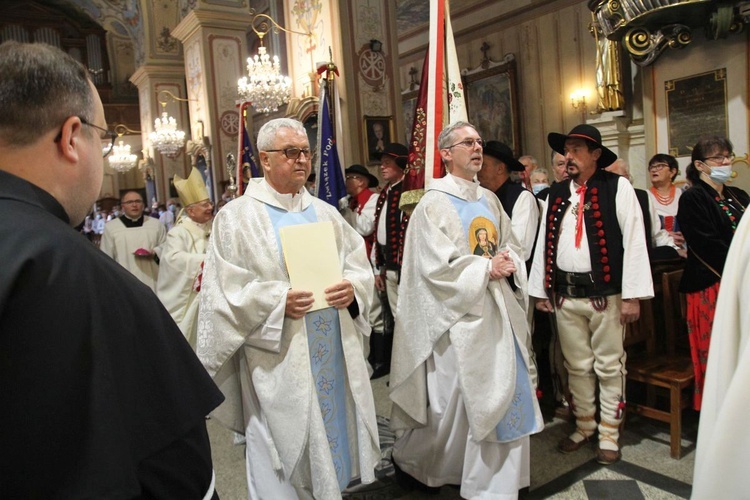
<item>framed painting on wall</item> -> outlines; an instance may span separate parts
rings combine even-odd
[[[367,164],[374,164],[379,163],[379,159],[378,155],[383,152],[384,148],[393,141],[393,116],[366,116],[364,118],[364,148],[367,153]]]
[[[497,140],[509,146],[514,150],[515,154],[519,154],[521,147],[516,74],[516,61],[511,57],[506,57],[505,62],[486,68],[482,66],[463,75],[466,92],[468,119],[476,127],[481,137],[486,141]]]
[[[402,93],[402,102],[404,133],[404,143],[408,147],[411,140],[412,130],[417,99],[419,91],[417,90]]]

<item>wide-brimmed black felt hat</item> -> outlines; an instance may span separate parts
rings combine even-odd
[[[483,155],[489,155],[503,162],[510,171],[524,171],[525,169],[524,165],[517,160],[514,156],[511,148],[505,144],[494,140],[490,140],[485,143],[483,147]]]
[[[576,126],[566,135],[558,133],[548,133],[548,143],[551,148],[558,153],[565,155],[565,143],[568,139],[572,139],[576,138],[590,141],[596,144],[597,148],[601,149],[602,153],[597,161],[597,168],[604,168],[610,165],[617,160],[617,156],[613,151],[602,145],[601,139],[601,135],[598,129],[590,125],[584,124],[580,124]]]
[[[379,179],[369,172],[366,167],[358,164],[354,164],[344,170],[346,174],[350,174],[359,175],[368,179],[368,187],[371,188],[379,186]]]
[[[408,161],[409,150],[406,146],[399,143],[390,143],[386,145],[383,152],[374,154],[379,161],[385,154],[394,158],[396,163],[401,169],[405,169],[407,165]]]

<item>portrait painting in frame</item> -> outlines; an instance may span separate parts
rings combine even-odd
[[[379,163],[379,156],[383,151],[385,147],[393,141],[393,116],[365,116],[364,118],[363,136],[364,134],[364,147],[366,154],[368,164],[374,164]]]

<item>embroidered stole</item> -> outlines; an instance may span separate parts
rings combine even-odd
[[[529,373],[516,339],[515,334],[511,332],[514,340],[516,368],[516,382],[511,405],[496,427],[495,438],[496,442],[508,442],[513,441],[537,431]],[[469,240],[474,229],[483,218],[492,224],[495,229],[499,227],[497,220],[490,210],[485,196],[474,202],[469,202],[451,195],[447,195],[456,209]]]
[[[347,424],[346,391],[347,381],[338,311],[333,306],[306,314],[304,319],[306,328],[312,379],[313,380],[330,450],[340,489],[344,490],[352,478],[352,471]],[[303,212],[288,212],[282,209],[266,205],[276,237],[283,266],[283,254],[279,232],[281,227],[318,221],[312,203]]]

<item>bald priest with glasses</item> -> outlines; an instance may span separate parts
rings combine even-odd
[[[157,253],[166,240],[167,228],[156,219],[144,215],[144,199],[138,191],[127,191],[121,197],[122,216],[108,222],[105,226],[100,245],[101,250],[111,257],[155,292],[159,270]]]

